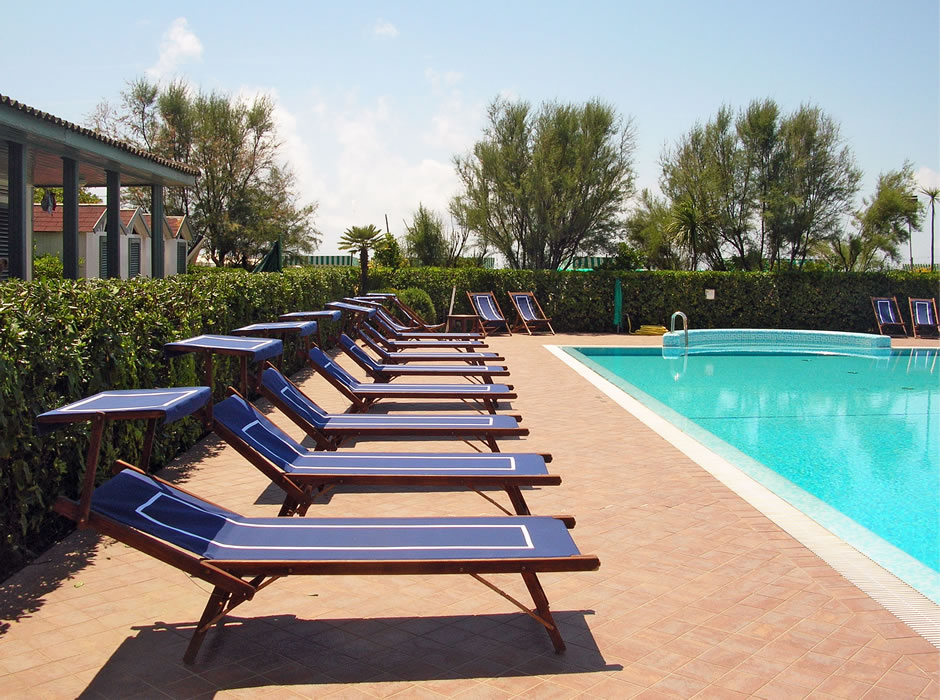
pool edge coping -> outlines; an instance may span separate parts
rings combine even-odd
[[[935,647],[940,649],[940,606],[846,542],[731,463],[580,362],[565,351],[565,347],[576,348],[580,346],[545,344],[546,349],[642,423],[665,440],[806,547],[861,590],[892,613]],[[618,346],[595,346],[591,347],[622,347]]]

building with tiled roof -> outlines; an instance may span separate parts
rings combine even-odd
[[[83,276],[127,277],[139,274],[166,275],[168,259],[176,260],[177,250],[165,251],[165,236],[149,236],[149,226],[136,211],[123,212],[120,207],[120,191],[123,186],[150,186],[154,214],[163,218],[164,188],[193,186],[198,169],[154,156],[132,146],[0,95],[0,280],[12,277],[31,278],[33,248],[52,247],[42,240],[58,233],[65,277],[72,278]],[[94,223],[89,222],[95,210],[78,204],[79,187],[106,187],[108,205],[93,205],[101,208]],[[63,187],[63,198],[51,212],[32,206],[32,192],[39,187]],[[108,220],[115,223],[109,231]]]

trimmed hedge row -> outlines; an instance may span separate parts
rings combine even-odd
[[[35,415],[103,390],[202,384],[202,363],[191,354],[165,360],[162,349],[163,343],[205,333],[221,333],[249,323],[274,319],[285,310],[320,309],[326,302],[349,294],[354,288],[356,272],[338,267],[273,274],[193,274],[160,280],[109,281],[101,280],[23,282],[13,281],[0,284],[0,489],[5,496],[0,503],[0,579],[52,542],[69,525],[49,510],[58,493],[76,495],[87,447],[88,425],[64,426],[40,438],[34,428]],[[118,421],[110,424],[102,445],[101,472],[106,474],[116,458],[137,461],[145,428],[144,421]],[[158,429],[152,457],[153,468],[159,468],[199,439],[203,429],[196,419],[186,419]],[[227,385],[238,385],[238,364],[229,358],[216,358],[214,396],[223,398]],[[289,346],[283,355],[286,370],[297,370],[300,360]]]
[[[272,320],[285,311],[321,309],[327,301],[357,293],[358,269],[352,268],[295,268],[281,273],[248,274],[238,270],[197,273],[162,280],[9,282],[0,284],[0,488],[5,495],[0,506],[0,579],[60,535],[68,525],[49,510],[58,493],[76,494],[87,445],[87,425],[64,427],[40,438],[32,422],[37,414],[103,390],[200,384],[203,367],[189,354],[167,361],[161,349],[165,342],[205,333],[224,333],[243,324]],[[570,272],[424,268],[378,269],[370,274],[370,288],[423,289],[429,294],[441,322],[449,310],[452,288],[456,287],[454,313],[470,313],[466,291],[494,291],[508,319],[514,316],[507,291],[534,291],[558,332],[612,332],[614,283],[622,280],[624,325],[667,325],[673,310],[684,310],[694,328],[747,327],[875,331],[869,296],[896,295],[905,315],[907,298],[937,296],[940,275],[907,273],[849,274],[813,272],[785,273]],[[139,457],[144,428],[142,421],[112,423],[103,443],[101,466],[103,475],[117,457],[133,462]],[[151,461],[157,469],[200,438],[200,423],[189,418],[159,429]],[[238,383],[236,362],[217,358],[214,393],[220,399],[227,385]],[[287,372],[299,367],[297,356],[287,347],[284,358]],[[705,289],[716,289],[716,300],[706,302]]]
[[[371,275],[372,285],[397,288],[418,287],[428,291],[441,322],[447,315],[453,286],[457,287],[453,313],[471,313],[466,291],[493,291],[506,317],[512,320],[515,314],[508,296],[508,291],[533,291],[558,332],[612,332],[613,326],[615,279],[622,281],[623,330],[646,324],[668,326],[673,311],[683,310],[693,328],[791,328],[877,333],[870,296],[896,296],[904,317],[908,316],[907,298],[937,298],[940,274],[897,272],[875,273],[845,273],[817,271],[773,273],[737,272],[619,272],[615,271],[569,272],[477,269],[406,268],[401,270],[381,270]],[[715,300],[706,300],[705,289],[715,289]]]

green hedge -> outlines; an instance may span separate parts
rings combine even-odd
[[[449,308],[452,286],[456,286],[454,313],[471,313],[466,291],[493,291],[505,315],[512,320],[514,313],[508,297],[508,291],[533,291],[547,315],[551,316],[557,332],[612,332],[614,280],[621,279],[623,291],[623,327],[627,329],[627,317],[634,330],[643,324],[668,326],[671,314],[678,309],[686,313],[693,328],[782,328],[866,332],[877,332],[870,300],[870,296],[896,296],[906,318],[908,297],[937,297],[940,274],[899,272],[877,273],[800,272],[772,273],[734,272],[619,272],[615,271],[567,272],[479,269],[406,268],[399,270],[377,270],[370,275],[371,285],[397,288],[416,287],[427,290],[438,313],[437,321],[443,321]],[[705,300],[705,289],[715,289],[715,300]]]
[[[285,311],[322,309],[325,302],[347,295],[354,289],[356,270],[333,268],[311,268],[277,274],[191,274],[159,280],[108,281],[104,280],[17,282],[0,283],[0,488],[4,494],[0,511],[0,579],[50,543],[68,525],[49,510],[58,493],[76,494],[87,445],[87,424],[62,427],[40,438],[32,421],[40,413],[103,390],[202,384],[202,365],[192,354],[165,360],[162,349],[163,343],[204,333],[222,333],[245,324],[274,319]],[[101,472],[106,474],[116,457],[135,462],[139,456],[145,426],[143,421],[121,421],[110,424],[102,447]],[[153,468],[159,468],[198,439],[203,429],[195,419],[185,419],[159,429],[152,458]],[[221,399],[227,385],[238,385],[238,365],[230,358],[216,358],[214,395]],[[288,371],[299,369],[300,360],[289,346],[283,356]]]
[[[68,526],[49,510],[58,492],[75,495],[87,446],[87,425],[64,427],[40,438],[32,422],[37,414],[103,390],[200,384],[203,370],[191,354],[166,361],[161,348],[165,342],[204,333],[223,333],[247,323],[272,320],[286,311],[321,309],[326,302],[359,292],[357,267],[289,269],[283,273],[248,274],[242,271],[197,272],[164,280],[7,282],[0,284],[0,486],[4,494],[0,514],[0,579],[42,549]],[[370,288],[419,288],[428,292],[440,322],[447,316],[452,288],[456,286],[454,313],[470,313],[466,291],[493,291],[509,319],[513,314],[507,291],[533,291],[559,332],[611,332],[614,282],[619,278],[623,286],[623,312],[634,328],[642,324],[666,325],[675,309],[685,311],[693,328],[728,327],[765,327],[875,332],[869,296],[896,295],[905,315],[908,296],[936,296],[940,275],[919,273],[851,274],[808,272],[780,274],[766,273],[570,272],[419,268],[375,269],[370,275]],[[134,462],[139,456],[144,427],[142,420],[113,423],[104,441],[101,469],[104,474],[117,457]],[[199,439],[202,427],[192,418],[159,429],[152,460],[157,469]],[[221,399],[227,385],[238,383],[236,362],[217,359],[214,394]],[[288,346],[283,361],[288,372],[299,367],[298,359]],[[704,299],[707,288],[716,289],[715,301]]]

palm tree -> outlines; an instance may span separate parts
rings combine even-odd
[[[934,244],[934,228],[935,206],[938,195],[940,195],[940,188],[933,186],[928,187],[924,186],[920,191],[929,198],[931,214],[931,271],[934,271],[934,253],[935,249]]]
[[[354,226],[347,229],[339,240],[340,250],[347,250],[354,253],[358,253],[360,262],[360,294],[367,293],[369,250],[380,250],[384,245],[384,233],[373,225],[367,226]]]

